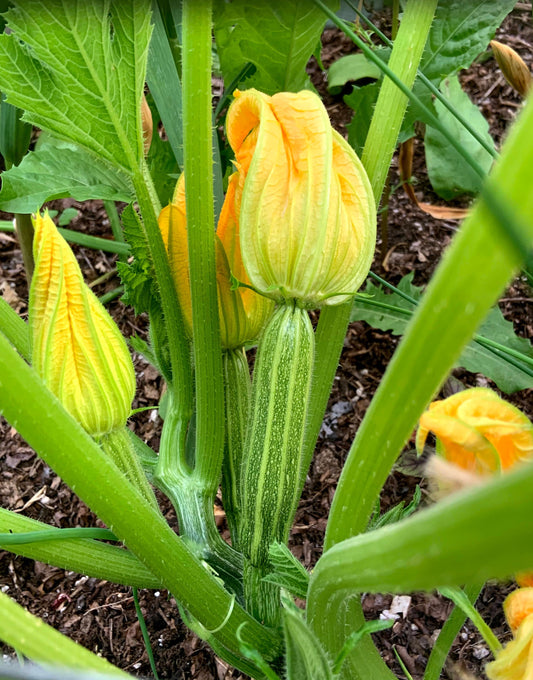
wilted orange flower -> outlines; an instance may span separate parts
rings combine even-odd
[[[496,660],[486,665],[485,670],[489,680],[533,680],[533,588],[520,588],[509,595],[504,602],[505,615],[514,637],[497,655]]]
[[[295,299],[300,306],[314,308],[326,304],[338,304],[347,300],[347,294],[354,294],[368,273],[375,247],[376,211],[372,189],[363,167],[356,154],[341,136],[332,129],[327,113],[319,97],[310,91],[276,94],[270,97],[254,89],[241,92],[237,90],[227,116],[227,136],[234,151],[237,174],[235,192],[235,211],[239,216],[242,258],[252,286],[279,302]]]
[[[421,417],[416,439],[417,450],[421,453],[429,432],[433,432],[437,439],[437,451],[447,460],[468,471],[483,475],[507,470],[517,463],[533,458],[533,425],[526,416],[491,390],[486,388],[471,388],[458,393],[444,400],[433,402]]]
[[[240,252],[238,218],[235,209],[235,173],[230,179],[227,192],[220,216],[216,236],[216,264],[221,340],[222,346],[226,349],[238,348],[256,339],[272,310],[273,305],[271,301],[246,287],[240,287],[235,290],[231,290],[231,273],[240,282],[249,284],[249,280],[243,266]],[[169,260],[185,321],[192,335],[192,310],[189,273],[184,181],[183,174],[178,181],[172,203],[161,211],[159,225],[169,256]]]
[[[135,389],[135,376],[132,361],[125,341],[111,317],[83,280],[83,275],[71,250],[46,212],[43,218],[39,214],[34,221],[35,232],[34,243],[35,270],[30,291],[29,317],[32,341],[32,362],[35,369],[73,417],[93,436],[100,436],[124,426],[129,416]]]

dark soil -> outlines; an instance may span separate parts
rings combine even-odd
[[[62,632],[134,675],[151,676],[130,589],[58,569],[0,551],[0,589]],[[310,569],[319,558],[328,515],[339,474],[356,431],[397,344],[397,338],[356,321],[349,329],[323,428],[292,532],[291,550]],[[98,520],[32,451],[10,425],[0,419],[1,449],[0,505],[59,527],[94,526]],[[415,271],[414,283],[421,286],[428,281],[459,223],[433,219],[413,206],[400,189],[390,197],[388,217],[388,247],[384,253],[380,236],[373,270],[395,284],[406,273]],[[166,591],[141,591],[140,597],[160,678],[207,680],[244,677],[216,659],[207,646],[186,629]],[[395,650],[415,680],[421,678],[431,647],[450,611],[450,603],[436,594],[414,593],[391,630],[373,636],[384,658],[400,679],[405,677],[395,655]],[[462,83],[487,118],[498,143],[520,107],[520,101],[501,76],[492,58],[462,74]],[[14,237],[0,232],[0,290],[6,299],[23,317],[27,312],[27,289],[20,250]],[[490,653],[470,623],[458,635],[443,678],[461,678],[467,670],[481,678],[483,665]],[[529,338],[533,336],[533,293],[521,278],[512,283],[499,304],[520,335]],[[497,36],[512,45],[531,66],[533,47],[530,4],[520,2]],[[103,206],[97,201],[81,204],[66,199],[50,206],[60,210],[71,205],[80,211],[71,228],[97,235],[110,236],[110,228]],[[513,585],[493,583],[485,588],[478,604],[484,618],[503,641],[509,637],[500,604]],[[139,385],[134,407],[155,405],[161,395],[162,379],[139,355],[134,356]],[[324,98],[334,125],[343,133],[352,115],[340,96],[333,98],[327,92],[325,78],[313,59],[309,68],[314,84]],[[381,499],[382,511],[412,496],[417,483],[425,489],[424,480],[394,472],[386,483]],[[74,247],[88,283],[113,269],[114,257],[99,252]],[[107,306],[126,336],[146,334],[147,323],[116,299]],[[157,451],[161,422],[155,410],[134,415],[130,426]],[[417,195],[426,202],[439,203],[427,180],[421,138],[415,149],[414,171]],[[330,29],[324,35],[323,63],[326,67],[339,56],[356,50],[349,40]],[[391,607],[392,595],[365,595],[363,605],[368,618],[384,617]],[[453,375],[467,386],[493,384],[484,377],[456,369]],[[531,389],[508,398],[532,418]],[[116,276],[94,287],[99,296],[120,284]],[[177,525],[170,504],[161,496],[161,504],[172,527]],[[398,184],[397,160],[391,169],[390,186]],[[387,16],[380,17],[386,30]]]

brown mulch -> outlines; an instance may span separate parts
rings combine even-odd
[[[136,676],[151,676],[130,589],[33,562],[6,552],[0,552],[0,588],[54,627]],[[330,505],[342,467],[355,433],[397,345],[397,338],[358,321],[350,325],[324,424],[292,532],[291,547],[295,555],[310,569],[319,558]],[[32,451],[8,423],[0,419],[0,505],[59,527],[94,526],[98,520]],[[415,271],[414,284],[425,285],[457,228],[457,222],[432,219],[411,205],[401,189],[390,197],[388,217],[388,249],[382,253],[380,237],[373,270],[395,284],[407,272]],[[141,591],[140,597],[160,678],[207,680],[244,677],[216,659],[204,643],[186,629],[166,591]],[[450,611],[450,603],[436,594],[414,593],[405,614],[398,617],[392,629],[373,636],[384,658],[400,679],[405,677],[397,660],[395,650],[415,680],[420,679],[432,645]],[[498,144],[521,104],[501,77],[493,59],[474,65],[460,78],[474,101],[480,105]],[[0,233],[0,291],[23,317],[27,312],[27,290],[20,251],[13,235]],[[443,678],[460,678],[463,670],[482,677],[482,666],[491,656],[471,623],[466,625],[456,640]],[[521,336],[533,337],[532,290],[519,277],[510,286],[499,306]],[[496,36],[510,43],[531,66],[532,51],[531,9],[519,5]],[[108,237],[111,230],[103,206],[98,200],[80,204],[68,199],[51,204],[59,211],[71,205],[80,211],[71,228]],[[502,640],[509,638],[500,604],[512,585],[493,583],[486,587],[479,601],[480,612]],[[157,404],[163,383],[155,370],[135,354],[138,388],[134,408]],[[334,125],[343,133],[352,116],[341,97],[329,96],[323,74],[312,59],[309,69],[314,85],[323,96]],[[420,479],[394,472],[386,483],[381,498],[382,511],[411,497]],[[88,283],[114,268],[114,256],[77,247],[74,248]],[[107,306],[127,338],[133,334],[146,335],[148,322],[144,316],[137,317],[117,299]],[[157,451],[161,424],[155,409],[132,417],[132,428]],[[324,33],[322,57],[325,67],[343,54],[355,51],[351,42],[331,28]],[[417,195],[426,202],[439,203],[428,182],[424,164],[423,147],[420,137],[416,145],[414,165]],[[367,594],[362,602],[368,618],[376,619],[391,608],[392,596],[385,594]],[[531,389],[509,396],[510,401],[532,417]],[[457,369],[453,375],[467,386],[492,384],[483,377]],[[115,277],[94,288],[98,296],[116,287],[120,282]],[[173,527],[177,524],[170,504],[161,496],[161,506]],[[398,185],[396,158],[391,171],[390,186]]]

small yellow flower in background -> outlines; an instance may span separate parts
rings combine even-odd
[[[517,463],[533,459],[533,425],[526,416],[513,406],[502,399],[492,390],[484,388],[471,388],[458,393],[444,400],[433,402],[421,417],[416,439],[417,451],[422,451],[429,432],[433,432],[437,439],[437,451],[448,461],[470,472],[481,475],[507,470]]]
[[[238,219],[235,209],[235,174],[230,179],[228,189],[221,212],[216,234],[216,262],[221,342],[224,349],[235,349],[255,340],[258,336],[273,308],[273,302],[244,286],[231,291],[231,273],[240,282],[250,284],[244,269],[240,252]],[[192,308],[190,290],[184,182],[183,174],[177,184],[172,203],[161,211],[159,225],[169,256],[169,260],[185,321],[192,336]]]
[[[506,645],[497,655],[496,660],[486,665],[485,671],[489,680],[533,680],[533,588],[520,588],[509,595],[504,602],[504,609],[507,621],[513,633],[513,640]]]
[[[35,270],[31,285],[29,313],[32,342],[32,362],[35,369],[70,414],[93,436],[101,436],[124,426],[129,416],[135,391],[135,376],[132,361],[125,341],[111,317],[85,283],[79,266],[69,246],[57,230],[49,215],[38,215],[34,221],[35,232],[34,243]]]
[[[375,248],[376,211],[372,189],[360,160],[344,139],[332,128],[326,111],[319,97],[310,91],[295,93],[278,93],[271,97],[251,88],[242,92],[237,90],[227,116],[227,137],[235,153],[237,176],[235,180],[235,208],[240,227],[240,244],[244,265],[253,286],[279,302],[295,299],[301,307],[314,308],[326,304],[338,304],[347,300],[346,293],[355,293],[368,273]]]

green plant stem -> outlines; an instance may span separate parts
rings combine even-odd
[[[145,499],[157,511],[159,511],[158,505],[151,487],[144,473],[140,460],[133,447],[133,443],[127,431],[126,426],[124,428],[110,432],[102,437],[100,443],[104,451]]]
[[[471,621],[476,627],[494,656],[502,649],[502,646],[493,632],[476,609],[462,589],[457,587],[446,587],[439,589],[440,594],[449,599],[466,614]]]
[[[470,124],[442,93],[424,74],[421,70],[418,70],[417,76],[420,80],[430,91],[433,95],[461,124],[478,143],[496,160],[499,156],[498,152]],[[361,20],[362,19],[372,30],[388,47],[392,47],[393,43],[387,37],[366,15],[349,0],[346,2]]]
[[[0,545],[18,545],[53,540],[59,540],[63,541],[70,538],[82,538],[118,541],[116,537],[109,529],[94,527],[80,527],[78,528],[66,528],[62,529],[52,528],[41,531],[34,531],[19,533],[10,533],[4,534],[0,533]]]
[[[232,350],[227,350],[223,354],[226,418],[226,441],[225,445],[222,482],[222,498],[232,540],[232,546],[238,549],[242,507],[242,474],[244,461],[243,452],[247,425],[249,421],[251,396],[251,381],[247,357],[243,347]]]
[[[132,677],[111,664],[103,658],[89,651],[60,633],[37,617],[31,614],[3,593],[0,593],[0,638],[9,645],[16,647],[17,651],[34,661],[54,667],[63,667],[80,671],[94,671],[117,677]]]
[[[300,478],[300,487],[303,487],[331,390],[349,321],[352,302],[334,307],[324,307],[321,312],[316,334],[315,366],[311,390],[311,395],[303,453],[303,461]],[[362,158],[363,163],[369,177],[377,204],[380,200],[407,105],[407,98],[389,79],[385,79],[380,92],[368,134]],[[407,87],[412,86],[434,13],[436,1],[410,0],[407,5],[403,20],[389,62],[389,67]],[[337,18],[318,0],[314,0],[333,21]]]
[[[140,605],[138,594],[138,590],[135,586],[132,591],[135,608],[146,651],[152,672],[154,676],[155,680],[159,680],[156,666],[150,642],[149,634],[146,625],[145,620]]]
[[[195,472],[199,482],[215,495],[220,479],[224,440],[224,401],[216,277],[213,190],[211,83],[211,56],[212,46],[211,23],[211,0],[196,2],[189,0],[183,4],[183,101],[185,180],[190,281],[193,323],[193,343],[196,393],[196,427]]]
[[[31,215],[27,214],[15,214],[15,228],[21,249],[22,253],[25,271],[28,283],[30,285],[34,269],[33,246],[33,238],[34,230]]]
[[[184,410],[181,399],[172,398],[165,422],[159,461],[155,475],[158,484],[172,500],[178,514],[181,532],[198,556],[209,561],[221,574],[234,592],[239,592],[241,559],[222,539],[214,523],[213,504],[220,479],[224,440],[224,403],[216,279],[213,192],[211,87],[211,1],[199,3],[189,0],[183,4],[183,107],[185,178],[190,281],[193,321],[193,348],[196,398],[195,403],[196,429],[194,457],[187,456],[186,441],[190,411]]]
[[[108,304],[110,302],[118,297],[124,293],[124,286],[119,286],[115,288],[99,297],[100,302],[104,305]]]
[[[450,615],[443,626],[431,651],[425,670],[423,680],[439,680],[450,650],[454,641],[467,618],[466,614],[458,607],[454,607]],[[464,588],[465,594],[474,606],[484,586],[473,586],[469,585]]]
[[[26,361],[30,361],[31,354],[29,330],[27,325],[11,307],[1,295],[0,298],[0,330]]]
[[[70,243],[72,243],[97,250],[101,250],[105,252],[117,253],[125,256],[130,253],[130,248],[128,244],[116,242],[111,240],[86,234],[63,228],[58,228],[59,233]],[[9,232],[14,232],[15,228],[12,222],[0,222],[0,231]]]
[[[72,538],[73,529],[53,529],[48,525],[0,507],[0,530],[3,534],[10,533],[9,542],[0,539],[0,547],[11,552],[67,570],[116,583],[147,588],[161,588],[161,581],[156,577],[130,552],[118,547],[87,538]],[[34,534],[38,532],[47,535],[55,534],[53,540],[17,543],[17,534]]]
[[[507,347],[496,341],[479,334],[475,333],[473,338],[476,343],[488,349],[501,358],[515,366],[529,375],[533,376],[533,358],[511,347]],[[406,293],[379,276],[373,272],[369,272],[369,276],[377,281],[390,290],[396,293],[405,300],[410,303],[416,308],[419,302]],[[412,316],[414,312],[407,309],[361,296],[361,299],[365,304],[403,314],[408,317]],[[511,359],[518,359],[518,362]]]
[[[93,289],[94,288],[108,281],[118,275],[115,267],[95,279],[88,284],[89,288]]]
[[[207,561],[224,579],[231,591],[240,596],[242,592],[241,576],[242,572],[242,557],[223,540],[215,524],[213,507],[214,499],[211,490],[198,481],[187,455],[187,434],[189,421],[181,413],[170,394],[162,434],[159,455],[154,474],[154,483],[169,497],[177,513],[181,535],[187,543],[192,552],[200,559]]]
[[[435,505],[393,525],[344,540],[323,554],[312,572],[308,602],[308,616],[315,621],[318,627],[324,629],[329,623],[322,616],[325,611],[337,612],[344,604],[344,597],[363,592],[380,592],[401,593],[455,586],[459,583],[479,583],[491,578],[506,578],[509,574],[528,568],[533,561],[533,543],[522,539],[530,530],[530,518],[533,511],[533,496],[530,491],[533,480],[532,463],[465,491],[453,494]],[[490,531],[480,531],[478,527],[490,527]]]
[[[186,417],[192,416],[192,374],[190,362],[189,347],[175,287],[170,268],[167,255],[158,224],[158,218],[160,211],[160,206],[154,186],[145,162],[143,161],[142,168],[134,174],[133,181],[138,202],[143,221],[146,241],[149,248],[154,270],[167,332],[168,346],[172,376],[172,381],[169,385],[169,390],[174,392]]]
[[[175,534],[162,517],[143,498],[97,445],[71,417],[33,371],[14,350],[4,336],[0,333],[0,410],[9,422],[15,423],[19,432],[55,471],[91,508],[126,546],[135,553],[154,575],[206,629],[215,631],[214,637],[237,656],[241,656],[238,630],[247,643],[256,648],[268,661],[279,655],[280,638],[277,633],[260,625],[241,608],[219,582],[192,554],[183,541]]]
[[[104,207],[107,213],[114,238],[117,243],[125,243],[125,241],[121,223],[117,208],[115,202],[110,200],[104,200]],[[118,258],[122,261],[127,261],[127,253],[120,253]]]

